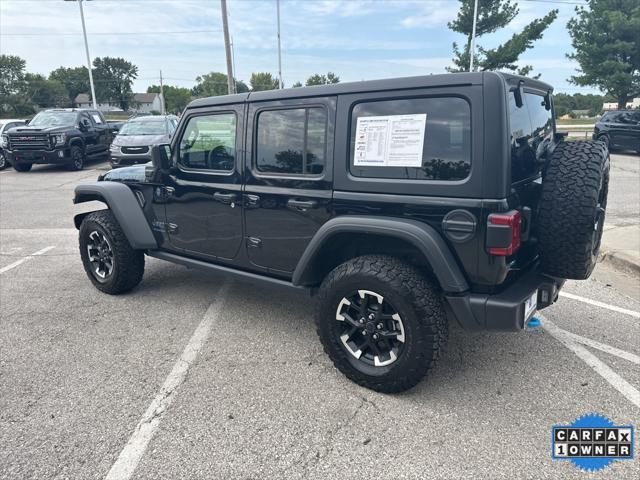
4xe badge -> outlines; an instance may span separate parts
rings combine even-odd
[[[606,417],[596,414],[589,414],[576,419],[571,425],[557,425],[552,427],[552,458],[556,460],[569,460],[583,471],[592,472],[601,470],[608,466],[615,460],[632,460],[634,453],[634,429],[631,425],[617,426]]]

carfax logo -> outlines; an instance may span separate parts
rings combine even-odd
[[[569,460],[581,470],[592,472],[601,470],[608,466],[615,460],[632,460],[634,453],[634,429],[631,425],[617,426],[606,417],[596,414],[589,414],[579,418],[569,425],[557,425],[552,427],[552,458],[556,460]]]

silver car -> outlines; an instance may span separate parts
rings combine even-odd
[[[146,163],[151,161],[151,146],[169,143],[177,125],[177,117],[170,115],[166,116],[149,116],[137,117],[130,120],[121,127],[110,148],[110,160],[112,168],[139,163]]]

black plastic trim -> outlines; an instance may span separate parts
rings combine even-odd
[[[150,249],[157,248],[157,243],[155,238],[137,199],[130,187],[122,183],[114,182],[94,182],[77,185],[75,188],[74,204],[92,201],[103,201],[113,213],[132,247],[136,249]],[[82,214],[74,216],[74,221],[77,228],[86,214]]]
[[[408,219],[368,216],[343,216],[331,219],[320,228],[307,247],[300,260],[293,274],[292,283],[296,285],[309,285],[314,283],[312,276],[312,265],[315,257],[324,243],[336,234],[345,232],[379,234],[402,239],[411,243],[421,251],[430,265],[442,288],[446,292],[459,293],[469,290],[467,282],[450,250],[438,232],[429,225],[413,220]]]

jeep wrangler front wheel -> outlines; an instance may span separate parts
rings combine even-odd
[[[114,295],[129,291],[139,284],[143,276],[145,260],[143,252],[132,248],[113,213],[109,209],[91,213],[84,218],[79,230],[79,240],[81,257],[85,271],[95,287],[103,292]]]
[[[435,288],[418,270],[394,257],[374,255],[369,255],[355,258],[338,266],[326,277],[319,290],[316,323],[318,333],[325,350],[337,368],[350,379],[364,387],[383,392],[400,392],[415,386],[434,364],[446,342],[448,327],[440,297]]]

